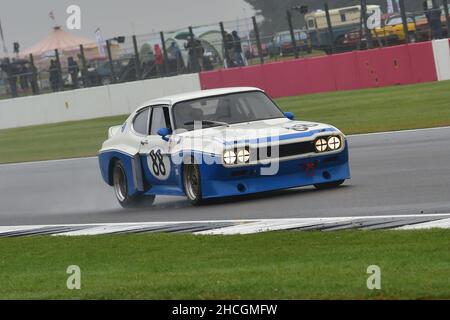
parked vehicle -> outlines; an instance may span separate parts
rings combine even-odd
[[[408,36],[410,42],[416,42],[416,24],[414,14],[407,14],[408,29],[408,33],[406,36],[403,27],[402,16],[398,14],[388,15],[382,19],[380,28],[371,29],[371,34],[374,47],[386,46],[405,42]],[[345,34],[344,44],[348,47],[353,49],[359,46],[362,48],[367,48],[367,40],[364,32],[361,27]]]
[[[276,34],[271,42],[268,47],[269,53],[272,56],[278,55],[283,56],[295,53],[292,41],[292,37],[290,31],[284,31]],[[294,30],[294,34],[298,50],[301,51],[311,53],[312,49],[310,40],[308,36],[308,32],[305,30]]]
[[[333,45],[337,51],[343,51],[347,48],[344,44],[345,36],[348,33],[358,28],[361,23],[361,6],[359,5],[329,10],[331,22],[333,29],[334,41]],[[311,38],[312,48],[322,50],[328,51],[330,47],[330,42],[327,21],[325,11],[321,10],[318,10],[311,13],[305,14],[305,18],[310,40]],[[376,5],[367,5],[367,15],[370,16],[380,9],[380,6]]]

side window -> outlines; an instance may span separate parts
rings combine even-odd
[[[170,123],[169,110],[167,107],[154,107],[152,113],[150,132],[151,135],[157,135],[158,130],[162,128],[166,128],[171,129]]]
[[[136,132],[143,135],[147,135],[148,133],[148,126],[149,112],[149,108],[146,108],[146,109],[137,114],[137,115],[134,119],[133,123],[133,127]]]

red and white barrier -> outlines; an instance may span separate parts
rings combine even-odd
[[[450,79],[450,39],[397,46],[318,57],[293,60],[253,66],[200,73],[201,89],[208,89],[239,86],[253,86],[261,88],[273,97],[280,97],[314,93],[388,86],[419,83]]]

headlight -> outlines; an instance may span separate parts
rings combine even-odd
[[[340,138],[336,136],[331,136],[333,137],[328,138],[328,148],[333,151],[336,150],[340,149],[341,145],[341,140]]]
[[[315,148],[317,152],[325,152],[327,149],[328,145],[327,140],[323,138],[320,138],[316,140],[315,144]]]
[[[239,163],[246,163],[248,162],[250,158],[250,154],[249,150],[245,149],[242,149],[237,152],[237,159]]]
[[[230,165],[235,164],[236,160],[236,153],[234,151],[230,150],[226,151],[225,150],[223,157],[224,163]]]

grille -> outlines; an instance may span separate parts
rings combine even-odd
[[[279,158],[289,157],[292,156],[310,153],[314,153],[315,149],[312,141],[308,141],[306,142],[302,142],[289,144],[285,144],[279,145]],[[257,154],[258,160],[262,160],[267,159],[272,157],[273,148],[270,145],[266,148],[257,148]]]

